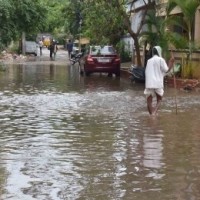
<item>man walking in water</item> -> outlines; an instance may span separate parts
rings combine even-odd
[[[55,40],[51,39],[50,46],[49,45],[50,55],[50,60],[55,60],[56,53],[58,49],[57,45]]]
[[[39,42],[40,54],[41,57],[42,55],[42,50],[43,46],[43,42],[40,38]]]
[[[154,115],[156,114],[161,103],[164,92],[164,77],[169,70],[173,67],[174,63],[174,57],[172,56],[169,61],[169,65],[167,65],[165,60],[162,57],[162,50],[160,46],[155,46],[154,48],[153,46],[152,53],[153,57],[148,60],[145,72],[145,87],[144,94],[146,95],[147,101],[147,108],[149,112],[150,115]],[[156,105],[157,106],[153,107],[153,97],[156,97],[157,101]]]
[[[71,55],[73,48],[73,44],[71,40],[69,40],[67,44],[68,58],[71,59]]]

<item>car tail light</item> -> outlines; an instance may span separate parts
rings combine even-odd
[[[94,62],[93,58],[90,56],[87,57],[87,62]]]
[[[118,57],[117,56],[114,60],[114,62],[120,62],[120,58]]]

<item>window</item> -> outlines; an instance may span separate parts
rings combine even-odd
[[[95,46],[91,47],[91,53],[92,55],[103,54],[115,54],[116,53],[114,48],[111,46],[102,46],[104,47],[98,46]]]
[[[176,33],[178,33],[183,36],[183,37],[188,38],[188,32],[186,26],[186,25],[183,19],[183,15],[181,14],[176,14],[178,15],[174,15],[174,17],[178,17],[180,20],[180,25],[175,25],[173,26],[173,30],[172,31]]]

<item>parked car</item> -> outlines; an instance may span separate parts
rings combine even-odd
[[[120,75],[120,66],[121,64],[120,57],[117,53],[115,49],[111,46],[102,46],[98,45],[100,46],[89,46],[89,48],[85,51],[81,64],[81,73],[83,73],[87,76],[91,74],[92,73],[98,72],[103,73],[108,73],[108,75],[110,75],[115,74],[118,78]]]
[[[33,55],[37,56],[38,50],[38,44],[36,42],[32,41],[26,41],[25,44],[25,53],[28,54],[35,54]]]

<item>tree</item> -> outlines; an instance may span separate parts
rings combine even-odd
[[[79,36],[80,28],[80,23],[82,19],[82,10],[83,5],[80,0],[70,0],[64,5],[66,6],[62,9],[63,15],[65,19],[64,25],[64,29],[68,34],[69,35],[73,35],[75,38]]]
[[[101,0],[97,2],[91,1],[86,2],[85,5],[83,12],[83,15],[84,29],[87,35],[91,38],[93,42],[97,42],[108,43],[115,45],[120,39],[124,33],[125,27],[123,21],[123,16],[119,14],[118,10],[119,9],[114,6],[113,2]]]
[[[27,33],[33,33],[41,29],[44,23],[46,15],[46,9],[43,7],[42,6],[39,0],[33,0],[35,1],[29,0],[11,0],[12,2],[13,13],[12,18],[18,29],[21,33],[23,31]]]
[[[146,29],[148,30],[142,32],[140,35],[140,36],[144,42],[146,42],[150,47],[151,48],[156,45],[157,45],[161,46],[164,51],[165,52],[168,48],[168,42],[169,34],[171,33],[166,32],[167,22],[168,21],[164,18],[156,16],[155,10],[153,8],[151,11],[150,9],[147,13],[146,19],[144,21],[144,25],[146,25]]]
[[[141,32],[143,25],[148,9],[154,5],[155,1],[153,0],[97,0],[68,0],[63,11],[64,15],[66,19],[65,22],[65,30],[68,30],[73,36],[78,37],[79,34],[89,37],[93,43],[110,43],[115,45],[121,38],[124,34],[129,33],[132,38],[133,38],[134,42],[137,60],[137,64],[141,67],[141,61],[139,39],[139,35]],[[133,30],[132,27],[131,17],[136,13],[135,10],[138,4],[141,4],[141,1],[143,5],[141,9],[142,17],[137,27],[137,30]],[[80,18],[82,23],[80,25]],[[129,11],[127,8],[128,5]]]
[[[131,17],[134,15],[135,11],[136,4],[142,2],[139,0],[126,1],[122,0],[114,0],[110,1],[106,0],[100,0],[97,2],[94,0],[85,0],[84,3],[86,5],[84,10],[85,16],[84,20],[85,30],[87,34],[91,37],[96,37],[96,41],[100,40],[105,41],[107,38],[109,42],[115,42],[121,38],[124,33],[129,33],[133,39],[136,53],[137,61],[138,66],[142,66],[141,58],[140,54],[139,35],[141,32],[143,25],[148,9],[154,5],[154,0],[142,0],[143,4],[142,11],[142,17],[137,27],[137,30],[133,30],[131,22]],[[129,10],[128,11],[127,6],[129,6]]]
[[[62,32],[64,31],[65,19],[65,13],[63,13],[63,10],[68,3],[68,1],[66,0],[40,0],[41,3],[43,8],[45,8],[46,12],[45,22],[44,22],[42,31],[44,32],[48,32],[52,33],[57,32]]]
[[[148,29],[140,34],[141,38],[145,41],[152,47],[156,45],[162,46],[164,57],[168,57],[168,50],[170,45],[172,45],[178,49],[187,47],[186,46],[186,41],[184,37],[180,34],[170,31],[169,27],[173,25],[178,24],[178,20],[170,17],[157,16],[154,10],[149,10],[147,14],[147,16],[144,23]]]
[[[138,66],[142,66],[141,56],[140,53],[139,36],[141,33],[144,23],[148,10],[152,8],[154,5],[154,0],[143,0],[141,1],[139,0],[125,1],[127,3],[129,3],[130,9],[128,13],[127,10],[124,9],[123,1],[117,0],[115,4],[118,9],[119,9],[119,13],[123,16],[125,26],[127,31],[133,39],[136,53],[136,57]],[[141,10],[141,20],[142,21],[138,22],[137,30],[133,30],[132,27],[131,20],[130,22],[131,16],[136,14],[136,10],[135,10],[137,3],[142,4],[144,5],[140,8]]]
[[[0,18],[1,25],[0,36],[0,41],[2,45],[2,47],[8,45],[10,41],[18,39],[21,35],[23,31],[29,34],[33,34],[42,29],[46,16],[46,9],[42,6],[40,1],[38,0],[8,0],[6,1],[0,1],[0,9],[1,13]]]
[[[176,7],[178,6],[181,9],[183,17],[183,21],[179,26],[182,26],[182,24],[184,21],[185,27],[183,28],[185,28],[188,34],[188,40],[189,56],[190,60],[191,58],[192,52],[194,39],[193,36],[193,32],[194,26],[195,16],[197,9],[200,4],[200,1],[198,0],[183,0],[185,1],[179,0],[169,0],[169,2],[167,10],[168,15],[170,15],[171,11]]]
[[[11,1],[0,1],[0,22],[1,26],[0,33],[0,49],[1,49],[10,42],[14,38],[17,31],[16,25],[15,24],[12,20],[12,6]]]

